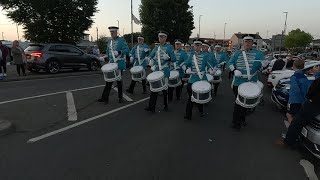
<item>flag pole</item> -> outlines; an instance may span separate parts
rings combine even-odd
[[[133,9],[132,0],[131,1],[131,47],[135,46],[134,45],[133,42]]]

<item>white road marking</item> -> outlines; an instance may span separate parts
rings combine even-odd
[[[66,93],[67,103],[68,119],[68,121],[77,121],[77,111],[75,105],[73,96],[72,91],[71,93],[70,91]]]
[[[312,164],[308,161],[303,159],[303,160],[300,161],[300,164],[304,169],[309,180],[319,180],[316,174],[315,173],[314,169],[314,165]]]
[[[10,103],[15,102],[26,100],[38,98],[43,97],[55,95],[62,94],[69,92],[73,92],[85,90],[98,88],[106,86],[104,85],[97,85],[99,86],[94,86],[85,88],[75,89],[66,91],[62,91],[58,92],[45,94],[41,95],[34,96],[23,98],[17,99],[6,101],[0,102],[0,105],[6,104]]]
[[[149,99],[149,97],[148,97],[124,106],[110,111],[99,115],[82,121],[60,129],[45,134],[28,140],[27,142],[29,143],[33,143],[49,137],[66,131],[68,130],[76,127],[87,123],[103,117],[111,114],[117,112],[135,105],[145,101]]]
[[[123,98],[129,102],[130,102],[134,101],[124,93],[123,94]],[[118,92],[118,88],[117,87],[113,87],[113,89],[117,92]]]

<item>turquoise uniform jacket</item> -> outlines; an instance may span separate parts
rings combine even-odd
[[[144,67],[145,68],[147,68],[147,63],[149,63],[145,59],[149,52],[149,46],[145,44],[141,44],[143,45],[135,45],[132,49],[130,53],[130,56],[134,58],[134,65],[132,66],[138,66],[140,65]],[[138,54],[140,58],[140,62],[143,64],[139,64],[139,63]]]
[[[108,41],[106,52],[110,63],[118,63],[118,68],[119,70],[123,70],[126,68],[125,59],[126,55],[129,55],[129,48],[125,40],[121,37],[117,37],[116,39],[109,40],[109,43]],[[120,54],[114,59],[112,54],[113,52],[114,51],[118,51]],[[111,45],[112,43],[112,47]]]
[[[197,52],[193,51],[188,59],[186,63],[186,67],[191,69],[191,71],[195,73],[191,74],[190,78],[188,83],[189,83],[193,84],[194,83],[201,80],[207,80],[205,73],[206,70],[209,66],[208,62],[210,58],[208,53],[201,52]],[[200,71],[202,75],[202,78],[198,75],[194,61],[194,55],[195,55],[199,68]]]

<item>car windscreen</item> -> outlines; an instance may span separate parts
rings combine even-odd
[[[24,50],[26,51],[30,51],[28,52],[36,51],[40,51],[45,47],[41,45],[30,45],[29,47]]]

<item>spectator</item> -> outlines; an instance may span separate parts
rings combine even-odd
[[[292,69],[293,67],[293,62],[294,64],[293,58],[291,54],[287,54],[289,55],[286,57],[286,69]]]
[[[97,45],[94,45],[94,47],[92,51],[93,55],[97,56],[98,58],[100,55],[100,51]]]
[[[280,58],[275,61],[273,67],[272,65],[272,70],[270,71],[283,70],[284,66],[286,65],[285,61]]]
[[[302,105],[305,101],[306,99],[305,97],[308,90],[311,84],[309,80],[307,78],[303,71],[304,65],[304,61],[302,60],[296,60],[293,65],[293,70],[294,68],[295,72],[290,78],[290,87],[289,94],[288,109],[287,116],[289,123],[291,123],[296,115],[300,110]]]
[[[3,46],[2,41],[0,41],[0,78],[5,77],[7,76],[6,72],[7,74],[6,62],[7,64],[6,60],[9,53],[9,49],[4,45]]]
[[[13,57],[13,61],[16,66],[18,76],[20,76],[20,70],[22,70],[23,76],[26,76],[25,69],[25,64],[23,56],[24,56],[24,53],[22,49],[19,45],[19,43],[16,39],[13,43],[11,51]]]

